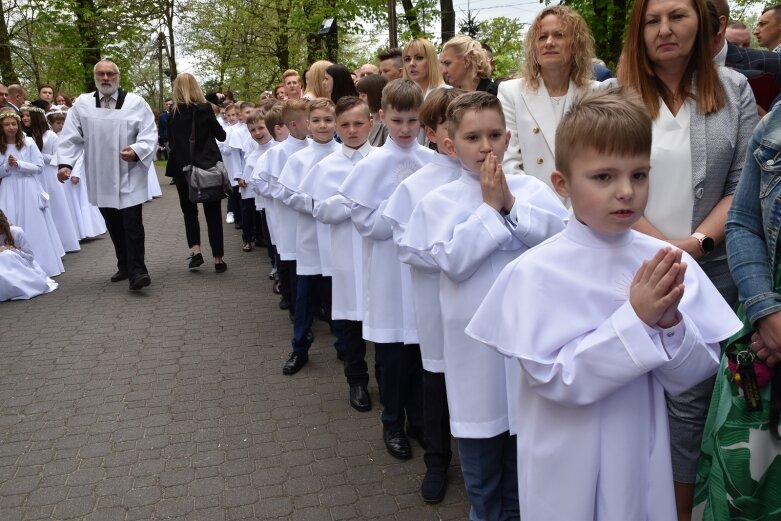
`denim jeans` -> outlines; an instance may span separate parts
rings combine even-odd
[[[459,456],[466,489],[471,504],[469,517],[469,521],[501,521],[520,520],[520,512],[518,490],[517,457],[517,437],[505,432],[495,437],[476,439],[458,438]]]
[[[777,104],[756,128],[748,148],[743,170],[726,223],[726,237],[729,265],[738,290],[739,299],[744,303],[747,316],[752,323],[763,317],[781,310],[781,296],[774,291],[773,271],[777,260],[778,237],[781,226],[781,205],[777,202],[781,192],[781,104]]]

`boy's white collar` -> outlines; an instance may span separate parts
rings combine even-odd
[[[347,146],[346,144],[342,143],[342,151],[346,157],[352,159],[355,154],[358,153],[360,154],[362,158],[367,156],[372,149],[372,144],[367,140],[362,146],[356,149]]]

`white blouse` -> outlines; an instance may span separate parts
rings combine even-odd
[[[690,124],[693,100],[683,104],[674,117],[665,103],[661,101],[659,117],[653,122],[653,142],[652,146],[649,194],[645,215],[649,222],[670,239],[684,239],[690,235],[694,203],[692,162],[691,153]]]

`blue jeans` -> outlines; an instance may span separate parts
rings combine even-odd
[[[331,304],[331,278],[320,275],[297,275],[295,302],[295,308],[294,327],[292,343],[293,351],[300,354],[306,354],[311,346],[308,334],[311,329],[316,313],[319,308],[323,309],[328,319],[331,330],[336,336],[334,346],[338,353],[344,349],[343,328],[343,322],[330,320]]]
[[[520,520],[517,465],[517,437],[505,432],[495,437],[478,439],[458,438],[459,456],[466,489],[471,504],[469,521],[499,521]]]

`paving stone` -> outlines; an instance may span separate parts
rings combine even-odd
[[[73,499],[69,499],[63,502],[58,503],[54,509],[54,517],[61,519],[77,519],[82,518],[88,514],[93,510],[95,503],[95,498],[88,496]]]
[[[280,369],[289,348],[291,325],[270,289],[266,249],[241,253],[241,232],[226,224],[224,230],[228,272],[218,275],[206,265],[193,273],[187,269],[185,236],[175,188],[162,182],[164,196],[144,206],[147,259],[153,285],[132,294],[124,283],[112,284],[107,279],[114,270],[112,242],[105,236],[82,243],[82,252],[64,256],[66,272],[57,278],[58,290],[34,299],[3,304],[3,320],[16,326],[0,338],[4,370],[0,375],[0,521],[70,519],[121,521],[171,519],[206,521],[253,520],[465,520],[469,508],[456,458],[448,477],[450,484],[445,500],[437,506],[423,504],[417,493],[425,469],[417,443],[413,460],[401,463],[385,453],[377,411],[364,415],[349,408],[341,363],[334,359],[327,324],[317,321],[311,362],[299,376],[283,376]],[[194,313],[193,303],[201,304],[207,294],[210,299],[209,313]],[[377,403],[377,389],[373,377],[368,389]],[[61,314],[64,308],[82,318],[76,321]],[[236,320],[236,305],[246,314],[247,320]],[[47,329],[42,331],[39,317],[47,317]],[[374,364],[371,348],[366,363]]]

